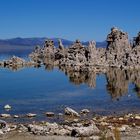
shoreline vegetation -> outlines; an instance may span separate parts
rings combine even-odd
[[[95,41],[91,41],[88,46],[82,45],[78,39],[73,45],[65,48],[61,40],[59,40],[59,46],[57,49],[54,45],[54,42],[51,40],[46,40],[44,47],[37,46],[33,52],[29,56],[29,60],[25,60],[21,58],[14,56],[8,60],[0,61],[0,67],[5,67],[13,70],[17,70],[23,67],[39,67],[42,65],[46,66],[50,70],[57,67],[63,71],[68,73],[69,72],[73,73],[74,72],[84,73],[91,72],[109,74],[110,69],[111,68],[122,70],[127,70],[131,71],[135,70],[139,70],[140,66],[140,33],[138,33],[138,36],[134,38],[133,42],[129,42],[128,34],[122,31],[115,27],[113,27],[110,32],[107,36],[107,48],[96,48],[96,44]],[[1,114],[0,127],[0,135],[4,138],[8,137],[17,132],[16,136],[23,134],[31,134],[45,136],[64,136],[59,139],[72,139],[73,136],[79,139],[103,140],[107,140],[134,139],[140,139],[140,114],[124,114],[120,116],[116,116],[112,115],[108,116],[104,116],[94,115],[91,120],[85,116],[91,112],[87,109],[84,109],[79,113],[72,109],[68,107],[64,109],[64,114],[58,114],[58,117],[63,117],[64,121],[60,123],[51,123],[43,121],[41,122],[33,122],[28,124],[24,123],[5,123],[8,118],[20,119],[18,115],[11,116],[10,114]],[[32,118],[37,117],[37,114],[28,113],[25,117]],[[52,112],[47,112],[46,115],[48,117],[54,117],[56,114]],[[111,79],[112,84],[109,85],[110,90],[112,93],[116,89],[112,89],[114,80]],[[8,104],[5,109],[11,109]],[[139,80],[136,81],[139,86],[139,81]],[[80,117],[84,115],[84,119]],[[43,139],[43,137],[39,139]],[[109,75],[108,76],[109,81]]]

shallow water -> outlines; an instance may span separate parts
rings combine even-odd
[[[57,113],[63,113],[64,108],[67,106],[71,107],[78,111],[84,108],[88,108],[94,113],[105,115],[114,114],[122,114],[130,112],[139,112],[140,104],[140,100],[139,96],[140,90],[140,71],[123,71],[115,69],[110,69],[106,74],[86,73],[77,73],[65,71],[65,73],[57,68],[52,69],[43,67],[37,68],[25,68],[15,71],[10,70],[5,68],[0,68],[0,113],[7,113],[14,114],[23,115],[30,112],[39,114],[36,119],[43,120],[45,117],[44,112],[51,111]],[[12,110],[6,112],[3,108],[4,104],[9,104],[12,106]]]

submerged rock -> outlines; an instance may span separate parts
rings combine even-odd
[[[25,60],[21,58],[14,56],[12,57],[8,60],[5,60],[4,63],[5,66],[17,66],[21,65],[21,66],[25,64]]]
[[[54,117],[55,114],[52,112],[47,112],[45,113],[47,117]]]
[[[38,114],[29,113],[28,112],[27,117],[36,117],[37,115]]]

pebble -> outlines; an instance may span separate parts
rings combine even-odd
[[[140,120],[140,116],[135,116],[135,120],[136,119]]]
[[[89,137],[89,140],[100,140],[100,137],[98,136],[93,136]]]
[[[7,104],[7,105],[4,106],[4,109],[11,109],[12,107],[11,106]]]
[[[0,135],[3,135],[4,134],[2,130],[0,128]]]
[[[140,131],[138,131],[138,135],[140,135]]]
[[[77,112],[71,108],[70,107],[66,107],[64,111],[65,113],[65,115],[73,116],[78,117],[80,117],[79,113]]]
[[[123,125],[123,126],[118,129],[122,132],[125,132],[131,128],[127,125]]]
[[[83,111],[82,109],[80,113],[83,114],[88,114],[90,111],[87,109],[83,109]]]
[[[120,117],[119,119],[120,121],[124,120],[124,118]]]
[[[29,113],[28,112],[27,117],[36,117],[37,115],[38,114]]]
[[[12,116],[9,114],[1,114],[0,116],[4,118],[8,118]]]
[[[63,114],[61,113],[59,113],[58,116],[63,116]]]
[[[19,118],[19,116],[18,115],[14,115],[14,118]]]
[[[55,114],[52,112],[47,112],[45,113],[47,117],[54,117]]]

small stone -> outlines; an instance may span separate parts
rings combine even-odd
[[[11,106],[7,104],[7,105],[4,106],[4,109],[11,109],[12,107]]]
[[[92,136],[88,138],[91,140],[100,140],[100,137],[98,136]]]
[[[52,112],[46,112],[46,116],[49,117],[54,117],[55,114]]]
[[[109,124],[106,122],[101,122],[100,124],[103,126],[107,126]]]
[[[119,128],[120,132],[125,132],[131,128],[127,125],[123,125],[123,126]]]
[[[140,120],[140,116],[135,116],[135,119]]]
[[[8,118],[12,116],[9,114],[1,114],[0,116],[4,118]]]
[[[120,117],[119,119],[120,121],[124,120],[124,118]]]
[[[87,109],[83,109],[83,111],[82,109],[80,113],[83,114],[88,114],[90,111]]]
[[[64,129],[60,129],[58,132],[59,135],[63,136],[70,135],[70,131],[66,129],[62,128]]]
[[[105,137],[107,140],[115,140],[115,138],[113,132],[109,130],[107,130]]]
[[[118,129],[122,132],[125,132],[126,131],[126,127],[124,126],[123,126],[120,128]]]
[[[91,125],[87,127],[74,127],[71,133],[71,137],[72,136],[76,137],[74,136],[79,137],[85,137],[89,136],[87,137],[95,135],[100,133],[100,131],[97,127],[96,125]]]
[[[63,116],[63,114],[61,113],[59,113],[58,116]]]
[[[0,129],[7,127],[7,123],[3,120],[0,120]]]
[[[2,130],[0,128],[0,135],[3,135],[4,134]]]
[[[16,129],[17,127],[17,125],[11,125],[10,128],[12,131]]]
[[[14,118],[19,118],[19,116],[18,115],[14,115]]]
[[[138,131],[138,135],[140,135],[140,131]]]
[[[11,128],[9,127],[5,127],[3,130],[4,133],[10,132]]]
[[[136,127],[136,124],[134,123],[132,123],[132,127]]]
[[[37,115],[38,114],[29,113],[28,112],[27,117],[36,117]]]
[[[21,124],[17,127],[19,127],[19,131],[23,132],[27,132],[28,130],[29,129],[22,124]]]
[[[73,122],[78,122],[80,120],[78,119],[74,119]]]
[[[68,107],[66,107],[65,110],[65,115],[73,116],[78,117],[80,117],[80,115],[74,110]]]

